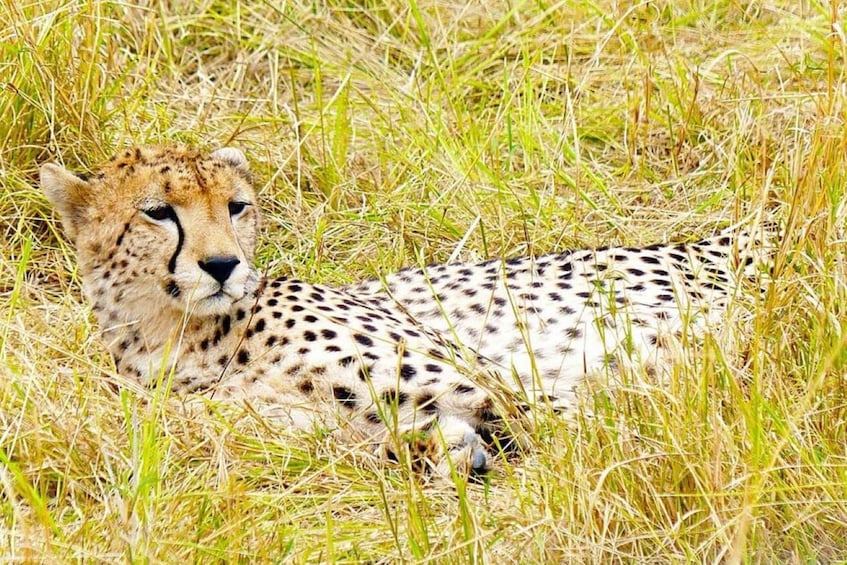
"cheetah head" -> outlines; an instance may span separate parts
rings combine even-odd
[[[41,166],[40,180],[43,191],[61,216],[65,230],[76,246],[86,293],[100,316],[105,311],[122,312],[119,320],[113,313],[109,322],[116,324],[145,319],[170,313],[201,317],[223,313],[257,287],[258,275],[252,263],[258,220],[247,161],[242,152],[231,148],[218,149],[207,156],[191,150],[149,147],[128,150],[113,158],[92,178],[84,179],[55,164]]]

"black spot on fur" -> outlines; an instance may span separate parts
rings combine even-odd
[[[388,389],[382,393],[382,397],[385,402],[392,405],[403,405],[408,399],[408,395],[403,392],[398,392],[393,389]]]
[[[314,391],[314,386],[312,382],[308,380],[305,380],[299,383],[298,388],[303,394],[309,394]]]
[[[686,262],[687,258],[684,256],[680,254],[676,253],[669,253],[668,256],[674,261],[678,263],[682,263]]]
[[[413,366],[404,364],[400,369],[400,374],[404,381],[408,381],[414,378],[417,372],[417,371]]]
[[[175,281],[169,281],[166,286],[166,292],[173,297],[178,298],[181,294],[181,290]]]
[[[437,412],[438,410],[437,404],[434,400],[434,396],[430,393],[424,393],[415,398],[415,406],[425,413],[430,414]]]
[[[354,392],[345,386],[333,386],[332,391],[334,398],[347,408],[355,408],[356,404],[356,396]]]
[[[568,328],[565,332],[568,337],[574,339],[576,339],[582,337],[582,331],[578,328]]]
[[[360,334],[354,334],[354,339],[360,344],[367,347],[373,346],[373,341],[370,337]]]
[[[435,359],[443,360],[447,359],[443,352],[437,349],[432,348],[427,351],[427,354],[431,357]]]

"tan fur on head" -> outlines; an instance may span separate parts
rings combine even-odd
[[[105,327],[155,318],[169,318],[158,325],[172,326],[169,316],[180,318],[188,314],[203,317],[221,313],[256,287],[258,277],[252,262],[258,218],[246,155],[237,149],[224,148],[207,155],[193,149],[174,147],[138,147],[124,150],[102,166],[88,181],[55,164],[43,164],[40,175],[42,190],[60,215],[66,232],[76,247],[85,289]],[[217,275],[212,265],[222,262],[234,265],[226,275]]]
[[[84,223],[87,210],[91,204],[92,194],[88,183],[61,166],[51,163],[46,163],[40,169],[40,184],[43,191],[53,206],[60,214],[64,228],[71,239],[76,240],[78,226]]]

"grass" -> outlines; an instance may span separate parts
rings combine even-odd
[[[847,333],[845,153],[844,10],[836,0],[590,2],[327,1],[255,2],[18,2],[0,3],[0,431],[0,551],[9,561],[474,562],[744,561],[834,562],[847,558]],[[594,416],[571,428],[548,414],[537,414],[519,458],[500,461],[487,486],[433,483],[334,444],[325,434],[293,433],[226,406],[195,407],[112,386],[114,368],[81,296],[74,257],[36,185],[37,164],[56,159],[82,172],[129,143],[183,142],[209,149],[233,143],[249,152],[267,216],[258,260],[272,272],[336,285],[411,265],[609,244],[635,245],[709,235],[717,228],[759,214],[787,225],[776,283],[729,340],[702,343],[663,390],[633,390],[594,399]]]

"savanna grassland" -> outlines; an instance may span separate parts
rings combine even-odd
[[[145,2],[1,0],[0,18],[0,561],[261,562],[707,562],[839,561],[847,558],[847,331],[845,64],[845,6],[804,0],[506,1],[180,1]],[[184,143],[210,150],[227,144],[241,147],[251,160],[266,215],[258,259],[272,273],[336,285],[418,264],[526,254],[575,247],[693,240],[735,223],[773,220],[785,227],[771,289],[742,316],[730,317],[728,337],[696,345],[696,356],[676,367],[668,387],[599,394],[575,427],[539,412],[523,432],[519,456],[500,459],[487,484],[427,480],[361,450],[339,447],[324,432],[296,433],[236,408],[211,404],[201,412],[119,381],[81,292],[73,251],[37,186],[37,165],[51,159],[83,173],[121,148],[135,143]]]

